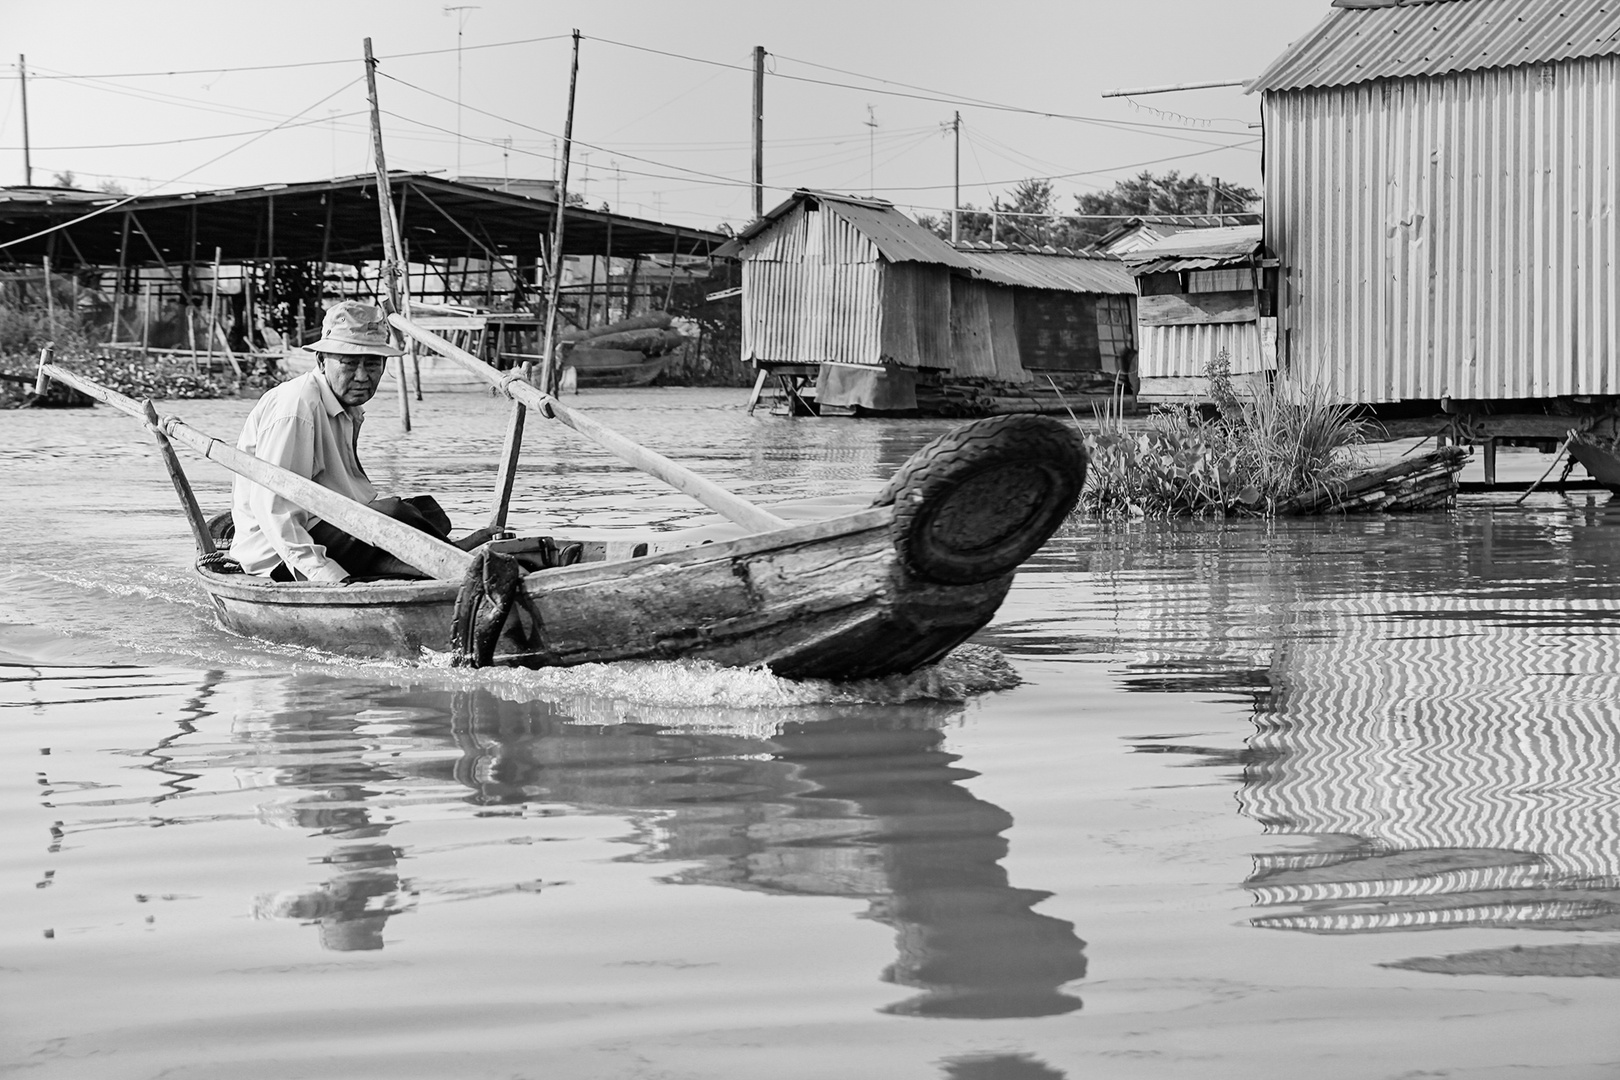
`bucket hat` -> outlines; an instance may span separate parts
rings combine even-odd
[[[328,309],[323,320],[321,340],[307,346],[308,351],[326,354],[400,356],[405,351],[391,344],[389,327],[381,308],[356,301],[343,301]]]

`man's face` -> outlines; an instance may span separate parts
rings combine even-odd
[[[386,357],[374,355],[354,355],[322,354],[322,368],[325,379],[336,397],[346,407],[362,406],[376,394],[386,363]]]

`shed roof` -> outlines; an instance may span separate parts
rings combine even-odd
[[[969,265],[949,243],[902,213],[886,200],[843,195],[802,188],[714,252],[717,256],[743,258],[747,256],[754,240],[764,234],[795,207],[805,203],[812,203],[847,222],[873,243],[883,258],[893,263],[914,262],[943,265],[966,270]]]
[[[139,196],[114,210],[61,229],[55,257],[63,263],[73,254],[92,264],[117,264],[124,212],[131,212],[167,261],[184,262],[195,248],[200,259],[210,259],[217,245],[227,263],[267,258],[345,262],[382,258],[375,176],[365,175],[316,182],[257,185],[180,194]],[[551,233],[556,201],[420,173],[390,172],[390,182],[412,258],[485,257],[486,247],[509,259],[532,260],[541,254],[541,238]],[[564,253],[627,256],[639,254],[706,255],[725,238],[720,233],[570,206],[565,220]],[[63,189],[17,188],[0,190],[0,236],[20,236],[116,202],[120,197],[97,192],[68,192]],[[51,236],[43,236],[8,249],[13,258],[35,262],[50,250]],[[130,239],[129,256],[137,263],[151,263],[152,251],[137,228]]]
[[[1260,254],[1262,246],[1262,226],[1255,225],[1191,230],[1165,237],[1139,250],[1121,253],[1120,259],[1136,275],[1159,272],[1216,268],[1221,266],[1247,264]]]
[[[1620,54],[1620,0],[1336,0],[1324,21],[1292,45],[1248,85],[1249,92],[1341,86],[1387,77],[1434,76],[1457,72]]]
[[[1113,256],[1089,256],[1026,250],[987,250],[975,248],[957,248],[958,252],[967,260],[977,278],[999,285],[1089,294],[1119,295],[1134,294],[1136,290],[1133,276],[1123,262]]]

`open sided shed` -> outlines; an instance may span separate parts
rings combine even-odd
[[[36,264],[47,254],[55,265],[118,265],[122,253],[126,262],[178,265],[211,261],[217,247],[224,262],[282,261],[371,262],[383,257],[375,177],[367,174],[335,180],[250,186],[179,194],[142,196],[120,203],[120,196],[37,188],[0,190],[0,234],[9,239],[79,218],[104,206],[106,212],[7,249],[12,259]],[[556,199],[452,180],[426,173],[392,172],[389,181],[411,258],[456,259],[470,256],[533,266],[552,232]],[[719,233],[576,207],[568,207],[563,254],[631,256],[707,255],[726,238]]]

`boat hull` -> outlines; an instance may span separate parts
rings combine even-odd
[[[944,585],[918,579],[900,563],[890,533],[894,510],[884,507],[777,532],[641,555],[646,546],[597,547],[595,562],[528,573],[522,584],[525,603],[515,604],[495,651],[495,664],[536,667],[632,660],[703,659],[727,666],[764,666],[787,677],[850,679],[907,672],[937,660],[990,621],[1010,587],[1012,572],[972,585]],[[354,656],[416,658],[423,648],[449,652],[457,584],[445,582],[388,582],[342,586],[274,583],[262,578],[197,571],[222,627],[238,634]]]

